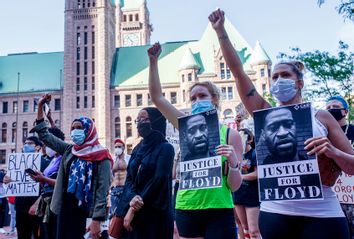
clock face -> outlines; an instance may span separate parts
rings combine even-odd
[[[128,34],[124,34],[123,37],[123,45],[126,46],[134,46],[139,45],[139,33],[132,33]]]

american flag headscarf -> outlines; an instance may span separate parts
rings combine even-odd
[[[78,201],[78,206],[88,211],[92,202],[93,195],[92,188],[92,177],[96,167],[98,166],[93,163],[95,162],[101,161],[109,158],[112,167],[113,160],[107,149],[102,146],[98,141],[98,137],[94,123],[92,120],[86,117],[81,117],[73,121],[79,121],[83,125],[84,131],[86,136],[83,144],[79,145],[74,145],[72,149],[72,153],[77,156],[77,159],[73,161],[70,167],[70,171],[69,175],[67,192],[74,194]]]
[[[81,122],[83,126],[86,137],[83,144],[79,145],[75,145],[72,149],[72,153],[78,157],[80,159],[87,161],[93,162],[97,161],[101,161],[108,158],[111,163],[111,167],[113,164],[113,160],[108,150],[105,148],[99,143],[96,128],[93,121],[89,118],[85,117],[80,117],[79,119],[75,119],[74,122],[77,121]]]

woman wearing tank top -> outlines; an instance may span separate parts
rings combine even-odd
[[[228,165],[228,171],[222,178],[222,187],[217,188],[194,190],[178,190],[176,201],[176,221],[179,234],[181,239],[193,238],[198,239],[214,239],[218,238],[223,239],[232,239],[236,238],[236,229],[233,211],[233,204],[231,192],[237,190],[240,186],[242,179],[239,167],[242,157],[242,145],[240,135],[234,130],[229,129],[225,126],[221,126],[220,131],[220,144],[216,149],[216,153],[222,156],[222,161],[223,165]],[[177,109],[163,96],[160,83],[157,64],[159,55],[161,54],[161,46],[157,43],[147,51],[150,61],[149,84],[149,90],[152,101],[156,106],[173,125],[178,129],[178,118],[186,115]],[[212,82],[207,81],[203,82],[198,82],[191,86],[190,91],[190,100],[192,104],[192,114],[195,114],[218,108],[220,96],[219,90]]]
[[[332,158],[325,156],[323,152],[318,151],[317,155],[323,189],[324,200],[262,202],[259,222],[261,234],[263,239],[286,239],[315,238],[328,239],[332,238],[341,239],[348,238],[348,226],[346,220],[334,193],[330,188],[334,183],[341,170],[349,174],[354,174],[354,161],[340,155]],[[222,52],[226,62],[236,80],[236,86],[241,99],[250,114],[254,111],[272,107],[256,90],[252,82],[243,69],[242,63],[229,39],[226,31],[224,27],[224,12],[219,9],[214,12],[208,17],[218,37]],[[300,62],[281,62],[275,65],[272,74],[272,80],[279,90],[271,92],[278,100],[280,105],[285,106],[302,102],[301,91],[304,85],[302,69],[303,71],[304,65]],[[322,137],[328,137],[329,142],[337,148],[347,154],[353,154],[354,152],[341,129],[335,119],[326,111],[322,111],[315,112],[315,119],[314,130],[315,136]],[[311,144],[312,148],[317,145]],[[334,174],[332,169],[336,169]],[[317,141],[308,141],[312,143]]]

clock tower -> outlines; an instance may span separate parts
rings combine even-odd
[[[150,39],[152,28],[149,18],[149,12],[147,6],[146,0],[121,0],[116,2],[116,47],[122,47],[144,45],[150,44]]]

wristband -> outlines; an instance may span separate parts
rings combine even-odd
[[[229,163],[229,171],[235,172],[240,171],[240,167],[241,163],[239,162],[238,161],[235,167],[231,167]]]

